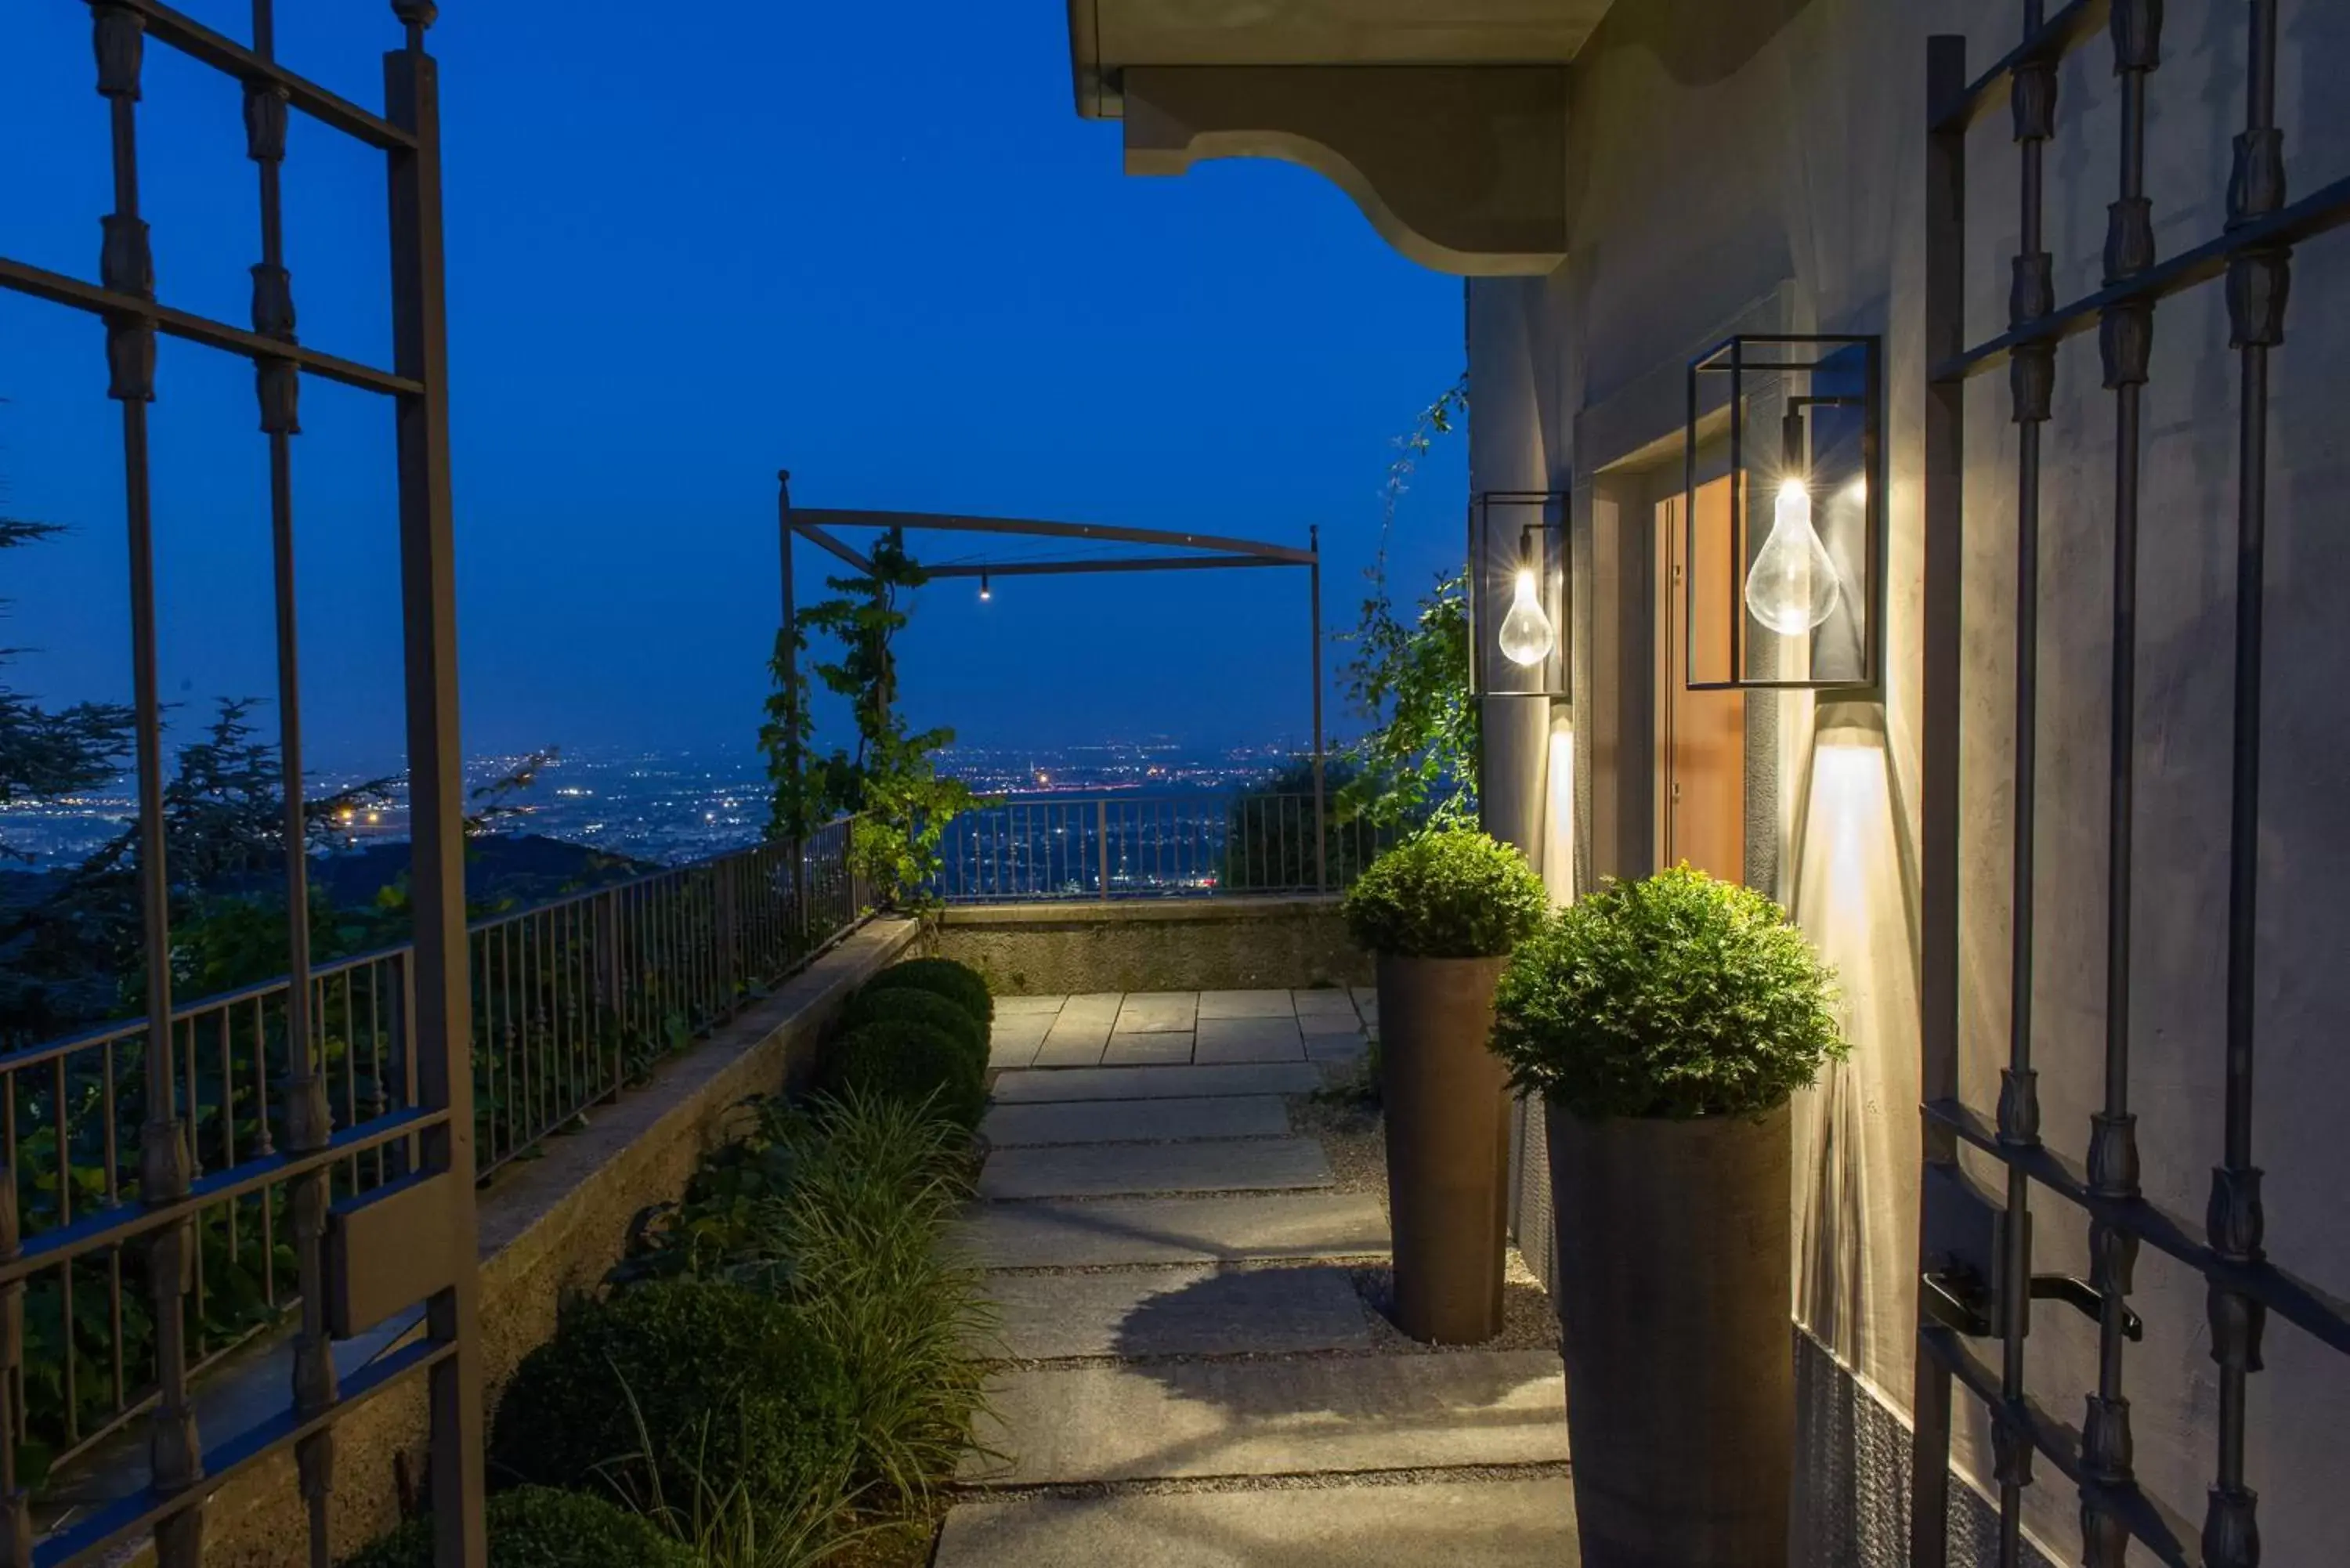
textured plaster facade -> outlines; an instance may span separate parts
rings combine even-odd
[[[1976,70],[2012,46],[2021,7],[2000,0],[1934,5],[1881,0],[1619,0],[1570,68],[1568,262],[1547,278],[1471,282],[1472,487],[1574,490],[1576,880],[1653,865],[1648,534],[1655,502],[1679,490],[1684,365],[1733,330],[1883,334],[1891,480],[1887,679],[1881,704],[1751,696],[1749,877],[1786,903],[1843,975],[1852,1057],[1797,1103],[1795,1318],[1804,1330],[1810,1518],[1839,1541],[1809,1562],[1901,1562],[1917,1260],[1920,510],[1926,36],[1964,31]],[[2339,524],[2350,455],[2343,424],[2350,244],[2334,236],[2297,254],[2287,344],[2273,358],[2257,1128],[2274,1256],[2336,1296],[2350,1294],[2350,1231],[2338,1219],[2350,1147],[2337,1133],[2350,1090],[2340,888],[2350,864],[2338,796],[2350,771],[2339,687],[2350,631],[2334,601],[2350,577],[2350,537]],[[2140,592],[2133,1089],[2148,1196],[2196,1219],[2220,1146],[2237,394],[2222,296],[2211,286],[2161,306],[2147,407]],[[2079,1162],[2102,1092],[2113,411],[2091,334],[2061,348],[2043,506],[2036,1052],[2046,1141]],[[2005,1054],[2013,670],[2014,444],[2003,375],[1973,389],[1968,408],[1961,925],[1961,1092],[1988,1113]],[[2250,1466],[2271,1561],[2349,1560],[2350,1364],[2272,1322],[2252,1397]],[[2165,254],[2219,231],[2231,137],[2242,116],[2242,6],[2173,4],[2149,119],[2148,188]],[[2148,1328],[2126,1355],[2140,1479],[2193,1537],[2212,1473],[2216,1386],[2201,1280],[2147,1250],[2132,1296]],[[2102,39],[2066,64],[2048,169],[2049,240],[2063,299],[2094,288],[2113,177],[2116,93]],[[2283,6],[2280,116],[2295,194],[2350,173],[2350,108],[2320,62],[2350,59],[2350,11],[2310,2]],[[1969,339],[2003,325],[2017,164],[2002,113],[1970,141]],[[2028,1343],[2031,1391],[2054,1417],[2076,1428],[2095,1373],[2094,1325],[2043,1303]],[[2054,1560],[2079,1560],[2075,1492],[2044,1462],[2027,1495],[2027,1526]],[[2086,1223],[2077,1210],[2038,1196],[2034,1269],[2086,1275]],[[1960,1393],[1958,1453],[1970,1477],[1989,1472],[1984,1412]]]

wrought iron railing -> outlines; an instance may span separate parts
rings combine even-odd
[[[960,815],[949,826],[941,844],[942,867],[934,889],[947,902],[971,902],[1342,891],[1376,855],[1397,841],[1406,829],[1340,818],[1325,804],[1320,859],[1316,859],[1316,800],[1309,793],[1165,795],[1044,796],[1010,799]]]
[[[813,834],[804,849],[773,842],[473,923],[469,929],[477,1169],[484,1176],[527,1151],[721,1023],[856,924],[866,903],[844,819]],[[151,1401],[151,1300],[139,1249],[114,1245],[73,1251],[69,1237],[109,1210],[140,1203],[139,1130],[146,1119],[148,1025],[142,1017],[0,1055],[0,1130],[26,1253],[60,1242],[60,1260],[26,1278],[23,1400],[17,1401],[19,1477],[38,1490],[48,1471],[106,1438]],[[190,1138],[195,1188],[287,1147],[289,981],[283,977],[174,1008],[170,1066]],[[403,946],[317,965],[310,982],[313,1049],[326,1074],[334,1137],[387,1126],[417,1104],[412,952]],[[248,1181],[198,1210],[190,1317],[192,1366],[202,1366],[280,1319],[296,1297],[287,1181]],[[413,1134],[357,1138],[330,1173],[335,1199],[382,1187],[414,1169]]]

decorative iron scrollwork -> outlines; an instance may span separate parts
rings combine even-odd
[[[282,162],[285,157],[289,94],[283,85],[263,82],[246,84],[244,100],[244,115],[247,139],[247,157],[257,162]]]
[[[135,103],[140,100],[145,23],[140,14],[120,5],[100,5],[93,8],[93,35],[98,74],[98,92],[108,99]]]
[[[2002,1071],[2002,1085],[1997,1112],[1997,1127],[1999,1142],[2012,1147],[2031,1147],[2039,1144],[2041,1121],[2034,1070],[2009,1068]]]

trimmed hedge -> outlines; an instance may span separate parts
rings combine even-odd
[[[1518,851],[1471,827],[1429,830],[1403,842],[1374,861],[1345,898],[1344,914],[1356,944],[1374,953],[1408,958],[1485,958],[1504,956],[1541,926],[1550,905],[1544,885]]]
[[[792,1308],[772,1296],[723,1281],[678,1280],[639,1285],[566,1312],[554,1337],[524,1358],[498,1407],[489,1450],[491,1474],[498,1480],[602,1490],[645,1504],[656,1479],[666,1504],[689,1507],[703,1487],[723,1497],[739,1482],[752,1502],[795,1511],[813,1493],[834,1484],[853,1451],[853,1396],[843,1363]]]
[[[666,1534],[650,1521],[598,1496],[543,1487],[524,1487],[492,1495],[485,1507],[489,1568],[697,1568],[699,1559],[691,1549]],[[429,1513],[405,1521],[346,1560],[343,1568],[433,1568],[433,1523]]]
[[[1586,1119],[1759,1116],[1784,1104],[1794,1090],[1813,1084],[1823,1064],[1848,1054],[1837,1023],[1835,978],[1783,909],[1761,893],[1683,865],[1637,882],[1613,882],[1568,907],[1515,950],[1499,985],[1492,1048],[1511,1065],[1513,1083]]]
[[[954,1035],[910,1019],[887,1019],[865,1024],[834,1042],[827,1057],[822,1086],[836,1094],[858,1094],[911,1104],[929,1102],[937,1114],[966,1131],[976,1128],[985,1104],[983,1065]]]
[[[992,1024],[993,1012],[993,999],[983,975],[969,966],[947,958],[922,958],[904,961],[883,970],[864,987],[868,992],[904,986],[934,992],[956,1002],[979,1022],[983,1030]]]
[[[840,1021],[841,1033],[847,1033],[872,1023],[903,1020],[933,1028],[958,1039],[983,1072],[990,1054],[990,1027],[971,1015],[963,1005],[938,992],[910,985],[861,990],[845,1007]]]

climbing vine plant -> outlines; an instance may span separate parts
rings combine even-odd
[[[1357,628],[1338,637],[1354,647],[1346,672],[1349,701],[1370,727],[1341,753],[1356,770],[1336,796],[1339,817],[1384,825],[1473,822],[1477,809],[1475,784],[1481,738],[1478,708],[1470,695],[1469,592],[1467,566],[1441,575],[1415,604],[1399,608],[1392,594],[1386,560],[1398,505],[1422,459],[1469,412],[1465,374],[1419,416],[1409,432],[1399,438],[1383,485],[1380,539]]]
[[[798,839],[843,814],[855,814],[850,853],[883,908],[910,909],[925,901],[941,867],[940,843],[952,816],[982,802],[966,784],[937,773],[934,753],[955,740],[951,727],[910,732],[898,711],[893,638],[909,623],[906,597],[929,578],[905,549],[901,533],[892,529],[871,551],[871,575],[827,579],[833,597],[800,612],[796,629],[779,632],[770,668],[774,683],[759,735],[774,792],[768,836]],[[805,659],[810,631],[828,635],[838,644],[838,657],[814,667],[824,688],[849,700],[857,736],[855,747],[816,751]]]

